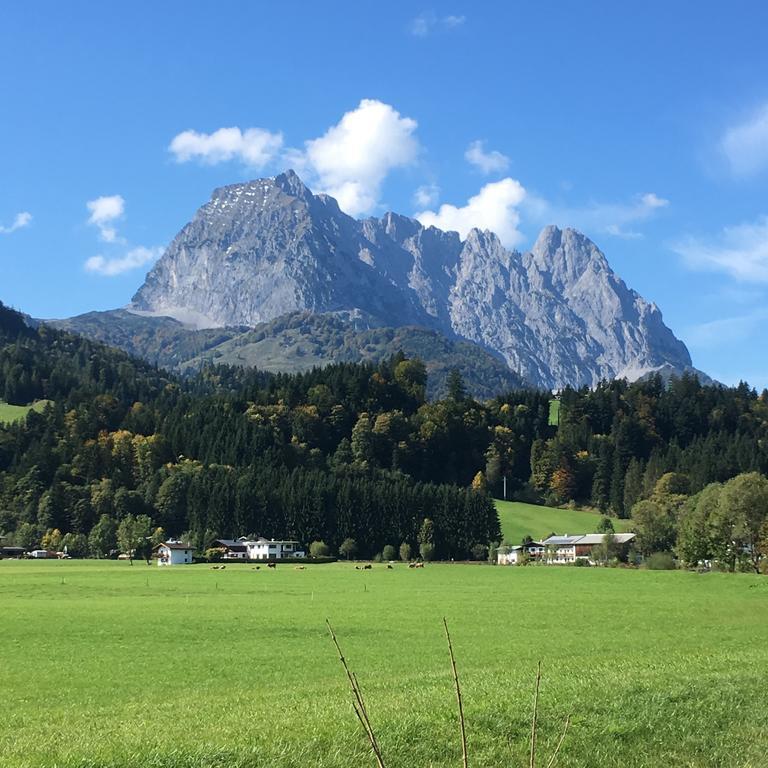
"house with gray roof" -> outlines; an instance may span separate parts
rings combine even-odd
[[[543,541],[546,551],[545,562],[556,564],[575,564],[579,559],[594,564],[593,552],[595,548],[603,543],[606,535],[605,533],[590,533],[592,534],[568,535],[553,535]],[[635,533],[613,533],[612,537],[613,543],[626,552],[636,537]]]

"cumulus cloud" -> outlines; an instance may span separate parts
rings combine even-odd
[[[408,29],[410,34],[417,37],[426,37],[434,32],[447,31],[455,29],[463,25],[466,21],[466,17],[462,15],[451,15],[439,16],[433,11],[424,11],[409,22]]]
[[[472,165],[485,174],[497,172],[501,172],[507,169],[509,165],[509,158],[497,150],[485,151],[484,146],[484,141],[477,140],[470,143],[465,153],[465,159]]]
[[[415,217],[425,226],[432,225],[445,231],[457,231],[464,239],[471,228],[487,229],[497,234],[504,245],[508,247],[515,247],[523,238],[518,228],[520,220],[519,207],[526,197],[526,191],[519,182],[511,178],[506,178],[496,182],[489,183],[482,187],[478,194],[470,198],[464,206],[459,207],[448,204],[442,205],[437,212],[427,210],[416,213]]]
[[[121,194],[111,196],[103,196],[87,202],[86,207],[91,212],[87,223],[98,228],[101,239],[107,242],[118,242],[117,233],[114,222],[124,216],[125,202]]]
[[[441,190],[436,184],[427,184],[417,188],[413,196],[413,202],[416,207],[420,209],[424,209],[436,205],[439,200]]]
[[[740,176],[749,176],[768,169],[768,104],[766,104],[748,119],[728,129],[723,136],[720,145],[733,173]]]
[[[123,255],[118,257],[107,257],[99,255],[90,258],[83,264],[86,271],[110,277],[119,275],[131,270],[145,266],[157,260],[163,252],[162,248],[156,247],[150,248],[139,246],[133,248]]]
[[[756,221],[725,228],[718,237],[703,239],[689,236],[672,245],[673,250],[681,256],[687,265],[694,269],[723,272],[738,280],[768,283],[768,216],[763,216]]]
[[[0,234],[10,234],[20,229],[22,229],[30,225],[33,217],[29,212],[19,212],[14,218],[13,222],[7,226],[0,225]]]
[[[346,112],[339,122],[327,130],[323,136],[306,142],[304,151],[291,150],[289,156],[294,166],[309,173],[311,181],[316,181],[319,190],[334,196],[343,210],[353,216],[371,211],[378,202],[382,183],[392,169],[414,164],[419,152],[419,144],[415,136],[417,121],[400,115],[392,106],[376,100],[364,99],[356,109]]]
[[[529,195],[525,202],[525,212],[528,218],[540,224],[556,223],[561,226],[571,226],[583,230],[589,234],[604,234],[625,239],[637,239],[643,237],[642,233],[631,227],[651,218],[655,213],[669,205],[669,201],[652,192],[638,195],[628,202],[592,202],[585,206],[575,207],[551,203],[537,196]]]
[[[182,163],[196,160],[204,164],[212,165],[233,160],[237,160],[251,168],[259,169],[264,167],[276,157],[283,145],[283,137],[281,133],[275,133],[259,128],[250,128],[243,130],[237,127],[220,128],[209,134],[188,130],[179,134],[172,139],[169,149],[178,163]]]
[[[178,134],[168,147],[178,162],[198,161],[210,165],[237,160],[251,168],[261,168],[279,159],[284,167],[291,167],[304,176],[316,191],[325,192],[335,197],[343,210],[352,215],[368,213],[377,205],[383,181],[392,169],[413,164],[418,156],[419,145],[415,135],[417,124],[415,120],[400,115],[392,106],[376,100],[364,99],[356,108],[344,114],[339,122],[328,129],[322,136],[306,141],[303,148],[284,148],[283,135],[258,128],[222,128],[208,135],[190,130]]]

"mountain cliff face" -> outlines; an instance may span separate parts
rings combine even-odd
[[[332,197],[312,194],[292,171],[274,177],[218,189],[169,246],[133,299],[132,312],[169,316],[197,327],[254,326],[293,312],[361,312],[383,326],[421,326],[476,343],[501,356],[512,370],[534,385],[551,388],[597,384],[598,380],[624,376],[635,378],[653,370],[689,370],[692,362],[685,346],[664,324],[659,309],[628,288],[611,270],[604,255],[589,239],[572,229],[544,228],[530,253],[505,250],[494,233],[472,230],[463,242],[455,232],[445,232],[393,213],[359,222],[343,213]]]

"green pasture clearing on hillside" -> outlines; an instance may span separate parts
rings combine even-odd
[[[388,766],[452,767],[461,764],[454,694],[440,618],[448,617],[463,690],[472,768],[526,765],[532,690],[537,660],[543,660],[539,734],[544,766],[569,712],[574,716],[557,767],[764,766],[768,747],[768,710],[765,706],[768,658],[768,579],[759,576],[533,566],[526,568],[433,564],[421,570],[375,565],[371,571],[355,571],[351,563],[254,571],[250,565],[228,565],[224,572],[204,566],[152,567],[95,561],[0,562],[2,693],[0,697],[0,754],[3,767],[84,768],[193,768],[277,766],[289,768],[358,768],[375,765],[353,713],[347,683],[323,623],[329,617],[366,694],[369,713]]]
[[[0,423],[12,423],[24,419],[31,410],[38,412],[42,412],[51,401],[47,400],[40,400],[31,405],[23,406],[11,405],[0,400]]]
[[[537,541],[553,533],[575,535],[595,532],[601,516],[593,512],[563,509],[525,503],[496,500],[495,504],[498,512],[504,539],[512,544],[519,544],[525,536],[529,535]],[[611,518],[616,532],[631,531],[631,520]]]
[[[548,422],[549,426],[559,426],[560,410],[561,402],[557,399],[552,399],[549,404],[549,413]]]

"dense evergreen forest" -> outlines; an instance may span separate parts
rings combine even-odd
[[[207,368],[190,378],[175,377],[108,347],[47,326],[29,327],[22,316],[0,304],[0,394],[7,403],[23,405],[42,399],[52,401],[42,413],[30,412],[24,421],[0,426],[0,534],[28,547],[54,536],[66,536],[69,551],[102,555],[116,546],[115,533],[120,521],[141,519],[167,536],[188,536],[201,551],[215,538],[250,534],[324,541],[334,550],[347,538],[356,540],[361,555],[369,556],[402,543],[433,556],[462,558],[501,537],[492,499],[506,477],[508,493],[523,499],[594,506],[610,516],[648,516],[651,504],[671,521],[671,532],[655,549],[674,546],[686,510],[694,510],[702,494],[742,473],[768,473],[768,395],[746,387],[702,386],[694,376],[665,382],[659,377],[636,383],[606,382],[595,389],[560,392],[559,423],[550,423],[551,393],[524,389],[481,403],[468,396],[457,373],[450,377],[447,396],[433,403],[426,400],[426,370],[422,363],[399,354],[380,364],[336,364],[302,374],[284,375],[220,366]],[[695,555],[707,556],[702,542]]]

